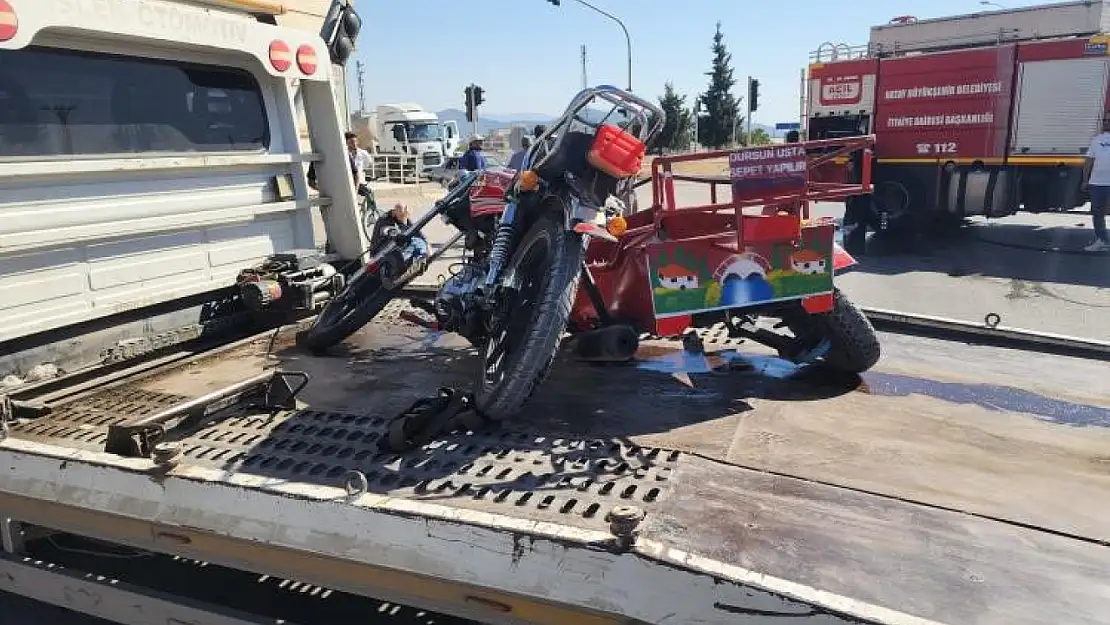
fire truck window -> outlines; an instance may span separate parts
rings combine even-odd
[[[247,72],[233,69],[93,53],[32,48],[23,50],[0,52],[0,157],[26,157],[60,155],[111,155],[116,154],[251,151],[263,150],[269,146],[268,124],[259,83]]]

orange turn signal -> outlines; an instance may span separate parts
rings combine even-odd
[[[518,185],[519,190],[527,192],[536,190],[539,186],[539,176],[534,170],[528,169],[520,172],[520,175]]]
[[[606,225],[606,230],[615,237],[620,237],[627,231],[628,227],[627,221],[622,215],[617,215],[608,219]]]

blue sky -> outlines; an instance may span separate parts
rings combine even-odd
[[[483,113],[558,113],[581,85],[580,45],[587,45],[589,82],[625,86],[627,61],[624,36],[617,24],[569,0],[554,8],[547,0],[406,0],[400,1],[356,0],[365,25],[359,39],[357,56],[365,65],[366,107],[397,101],[414,101],[430,109],[463,108],[463,87],[472,81],[486,89]],[[668,80],[682,93],[692,96],[705,89],[711,57],[710,44],[716,21],[721,21],[738,83],[736,93],[741,96],[748,74],[761,79],[761,101],[753,121],[770,124],[797,119],[799,104],[799,71],[806,65],[809,52],[825,41],[866,44],[870,25],[886,23],[893,16],[912,15],[923,18],[992,10],[975,0],[793,0],[593,0],[593,4],[621,18],[631,34],[633,50],[632,85],[635,92],[657,98]],[[1035,1],[999,0],[1009,8],[1043,3]],[[351,108],[358,107],[352,62]]]

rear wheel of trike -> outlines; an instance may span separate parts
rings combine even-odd
[[[371,321],[389,302],[395,296],[394,289],[384,287],[380,272],[389,270],[389,264],[382,264],[374,271],[367,271],[353,280],[331,301],[325,306],[310,329],[303,335],[302,344],[314,353],[320,353],[337,344]]]
[[[834,308],[829,312],[816,316],[819,325],[830,344],[829,349],[824,358],[825,365],[836,370],[852,373],[861,373],[873,367],[879,360],[881,353],[880,344],[874,328],[863,312],[836,288],[834,294]]]
[[[490,334],[481,349],[481,360],[475,397],[476,406],[488,419],[501,420],[513,416],[523,405],[546,376],[556,355],[577,292],[584,247],[579,236],[566,230],[561,215],[550,214],[540,217],[524,236],[504,271],[515,278],[500,290]]]
[[[850,373],[861,373],[875,365],[880,357],[880,345],[873,326],[860,309],[838,290],[834,289],[834,308],[827,313],[809,314],[801,306],[791,307],[780,312],[781,318],[794,337],[789,343],[779,348],[779,356],[798,364],[818,363],[832,370]]]

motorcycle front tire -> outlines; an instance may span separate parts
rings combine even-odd
[[[305,332],[302,339],[303,345],[314,353],[319,354],[339,343],[370,322],[394,297],[394,290],[385,287],[381,279],[380,268],[374,272],[366,272],[348,284],[320,313],[310,329]]]
[[[481,348],[475,396],[476,407],[486,417],[493,420],[503,420],[515,415],[547,376],[559,347],[577,292],[585,248],[580,236],[567,230],[561,215],[554,211],[540,217],[523,236],[505,270],[506,274],[516,269],[524,261],[529,249],[540,242],[548,245],[547,266],[539,277],[538,296],[526,307],[512,307],[513,315],[529,315],[518,348],[506,356],[508,361],[501,379],[492,385],[488,382],[486,368],[486,345]]]

